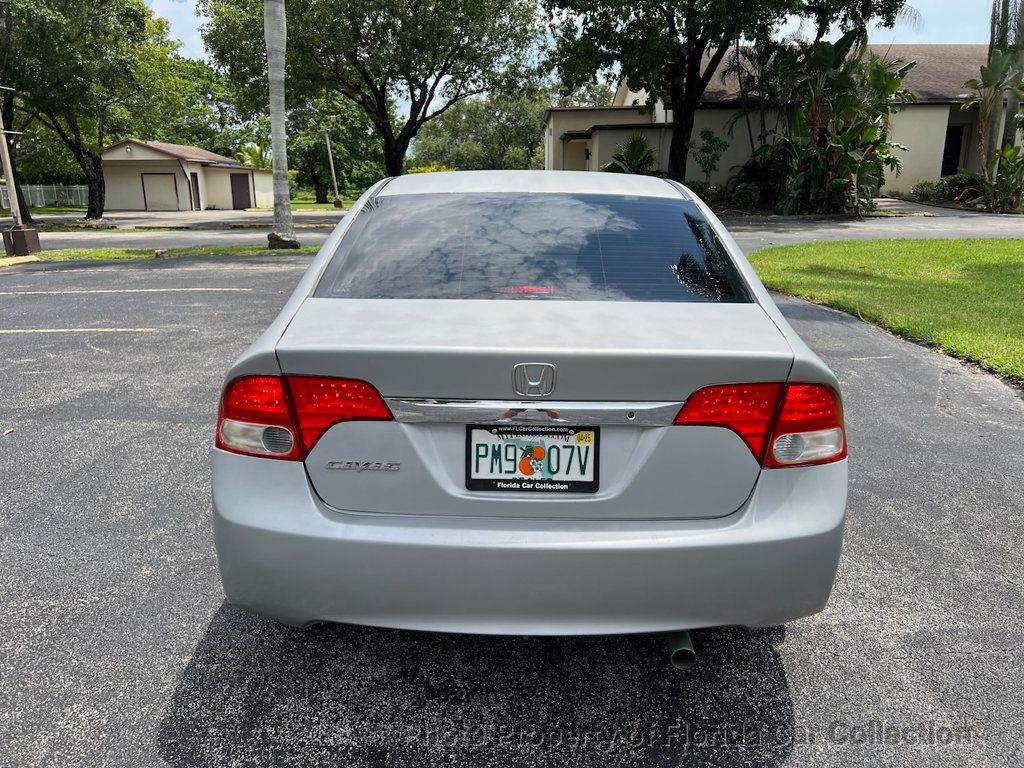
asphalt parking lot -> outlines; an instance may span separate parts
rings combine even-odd
[[[286,255],[275,259],[189,260],[61,268],[33,265],[0,271],[0,434],[0,487],[0,766],[395,766],[1021,765],[1024,716],[1024,576],[1024,401],[996,379],[834,312],[787,299],[780,304],[801,334],[837,372],[844,386],[852,460],[848,534],[838,582],[827,611],[783,628],[695,632],[701,662],[687,674],[668,666],[658,637],[552,639],[446,636],[355,627],[284,628],[234,609],[223,602],[211,537],[208,456],[221,378],[231,361],[275,315],[310,259]]]

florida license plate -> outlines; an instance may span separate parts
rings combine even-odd
[[[599,427],[540,427],[525,425],[469,425],[467,429],[466,468],[466,487],[470,490],[520,492],[594,493],[598,490]]]

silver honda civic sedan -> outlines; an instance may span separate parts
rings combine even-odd
[[[229,371],[224,385],[212,458],[216,548],[229,601],[290,625],[337,622],[437,631],[529,635],[667,632],[726,625],[770,626],[815,613],[827,604],[840,555],[847,488],[847,448],[837,378],[792,330],[717,217],[687,188],[663,179],[610,173],[512,171],[432,173],[383,180],[362,196],[323,247],[280,314]]]

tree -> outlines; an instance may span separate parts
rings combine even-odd
[[[288,169],[285,100],[285,67],[287,32],[284,0],[264,0],[264,33],[269,91],[269,114],[271,126],[272,163],[273,173],[273,227],[268,236],[268,243],[271,248],[298,248],[298,243],[295,239],[290,199]]]
[[[547,92],[528,88],[516,95],[498,95],[470,99],[457,104],[435,120],[424,126],[413,147],[412,166],[442,165],[463,170],[488,169],[519,169],[543,167],[543,114],[549,102]]]
[[[770,132],[778,129],[782,111],[779,97],[783,90],[780,62],[786,46],[794,42],[775,39],[769,27],[754,33],[752,41],[745,45],[737,45],[727,61],[724,75],[734,77],[738,85],[738,110],[727,126],[731,135],[734,125],[742,119],[745,123],[752,156],[762,146]],[[756,126],[752,119],[755,115],[757,119]]]
[[[800,10],[799,0],[714,0],[710,2],[691,0],[668,4],[655,0],[615,0],[598,4],[585,0],[544,0],[551,15],[551,30],[555,43],[552,60],[569,89],[592,80],[596,71],[607,78],[624,77],[633,90],[644,90],[649,95],[645,107],[652,110],[658,99],[672,106],[673,130],[668,159],[668,177],[684,180],[696,111],[705,91],[734,41],[767,21],[773,27],[788,14]]]
[[[233,103],[234,99],[225,77],[213,69],[207,62],[183,57],[179,54],[180,44],[168,38],[166,31],[151,37],[142,50],[136,93],[121,107],[127,112],[117,131],[136,137],[197,146],[231,157],[245,141],[245,127]],[[166,20],[154,19],[152,23],[166,28]]]
[[[82,180],[81,169],[64,143],[52,132],[36,120],[16,124],[16,130],[24,132],[16,141],[20,180],[26,184],[79,184]]]
[[[706,184],[711,185],[711,176],[718,170],[722,154],[728,149],[729,144],[711,129],[705,128],[700,133],[701,144],[692,148],[694,159],[704,175]]]
[[[100,157],[114,122],[118,120],[118,107],[133,97],[139,85],[138,72],[147,35],[160,34],[160,28],[148,24],[152,16],[143,0],[85,0],[71,4],[58,0],[22,0],[13,7],[14,30],[12,35],[18,64],[11,72],[19,99],[18,108],[34,118],[60,138],[78,163],[88,186],[88,218],[101,218],[104,210],[105,187]]]
[[[234,158],[247,167],[262,169],[272,168],[272,153],[266,144],[251,141],[243,144],[239,150],[234,153]]]
[[[889,138],[892,111],[915,98],[902,84],[915,62],[883,59],[857,43],[862,39],[858,31],[850,31],[835,42],[817,41],[788,48],[780,58],[787,91],[782,95],[784,132],[763,150],[785,159],[789,190],[782,208],[784,213],[861,213],[872,205],[874,195],[883,182],[886,170],[898,172],[902,165]]]
[[[332,182],[328,160],[326,140],[330,141],[339,188],[342,194],[350,190],[361,190],[370,186],[384,175],[383,154],[381,142],[364,112],[347,99],[332,93],[292,109],[290,124],[289,144],[293,167],[298,171],[297,183],[312,188],[317,202],[327,203]]]
[[[972,91],[961,107],[966,110],[976,106],[979,111],[977,126],[977,141],[985,179],[990,182],[998,175],[1000,155],[993,151],[999,149],[999,141],[1003,134],[1002,128],[1004,96],[1005,92],[1011,92],[1019,99],[1024,93],[1022,82],[1022,70],[1018,66],[1015,54],[994,49],[988,64],[981,66],[980,78],[968,80],[964,85]]]
[[[878,21],[884,26],[891,27],[898,20],[904,20],[916,24],[920,17],[919,12],[904,0],[811,0],[805,3],[802,15],[811,20],[815,27],[814,42],[820,42],[834,26],[843,30],[856,32],[862,43],[866,42],[868,26],[873,21]]]
[[[989,51],[989,64],[998,51],[1009,55],[1013,68],[1020,72],[1024,72],[1024,4],[1019,0],[994,0],[992,9]],[[1021,100],[1016,89],[1011,87],[1006,90],[1005,117],[1002,112],[1002,103],[998,104],[995,111],[999,113],[992,118],[987,143],[994,150],[999,143],[1004,150],[1015,145],[1018,131],[1017,120],[1020,114]]]
[[[614,96],[614,89],[604,81],[595,80],[584,82],[573,88],[569,88],[557,81],[550,89],[550,97],[551,105],[555,107],[578,107],[607,106],[611,104]]]
[[[704,93],[729,50],[741,39],[771,34],[788,14],[812,15],[827,30],[833,25],[866,30],[868,21],[873,19],[887,25],[893,24],[906,4],[900,0],[824,0],[815,3],[802,0],[683,0],[671,4],[655,0],[611,0],[599,4],[588,0],[543,0],[551,16],[551,32],[555,42],[552,61],[569,88],[592,79],[596,71],[608,79],[624,78],[633,90],[647,91],[646,109],[652,109],[659,100],[672,107],[673,133],[669,151],[668,175],[675,180],[684,180],[697,107]]]
[[[325,89],[344,95],[364,111],[382,140],[387,174],[401,175],[407,150],[422,126],[466,99],[526,78],[537,32],[533,3],[528,0],[482,0],[468,4],[457,0],[436,0],[431,4],[411,3],[406,0],[292,0],[289,10],[291,41],[288,52],[289,88],[293,99],[317,98]],[[254,36],[255,0],[200,0],[199,9],[212,20],[204,27],[204,40],[215,61],[223,66],[240,88],[250,88],[264,76],[252,63],[258,58],[258,39]],[[401,115],[394,117],[393,102],[402,103]]]

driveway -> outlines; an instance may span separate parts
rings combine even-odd
[[[887,200],[882,202],[882,209],[914,213],[910,216],[855,219],[827,217],[740,216],[727,218],[726,223],[741,246],[748,251],[771,245],[784,245],[806,242],[857,239],[1014,237],[1024,238],[1024,216],[982,214]],[[167,248],[224,245],[264,244],[273,217],[267,212],[206,211],[193,213],[149,213],[141,212],[117,214],[111,222],[125,230],[80,230],[43,232],[40,237],[43,249],[109,246],[135,248]],[[297,211],[298,237],[302,243],[321,244],[330,232],[329,225],[338,221],[341,215],[332,211]],[[184,226],[192,224],[198,228],[190,230],[164,231],[130,230],[142,226]],[[227,228],[242,224],[247,228]]]
[[[824,241],[909,238],[910,239],[1011,237],[1024,239],[1024,215],[998,215],[972,212],[885,199],[880,201],[880,210],[914,214],[909,216],[873,217],[858,219],[839,217],[825,217],[743,216],[726,219],[726,224],[740,245],[748,252],[762,247]]]
[[[267,259],[188,260],[54,269],[40,264],[0,271],[0,430],[16,430],[0,440],[0,720],[0,766],[50,766],[372,766],[678,766],[1021,765],[1024,673],[1024,525],[1024,405],[1016,393],[988,375],[884,333],[845,315],[786,298],[779,303],[798,330],[838,373],[845,391],[852,460],[848,536],[836,589],[826,612],[781,628],[752,631],[725,629],[694,633],[702,659],[689,674],[672,670],[656,637],[549,639],[460,637],[351,627],[283,628],[223,604],[211,538],[208,455],[222,374],[232,360],[273,317],[308,263],[308,256]]]

